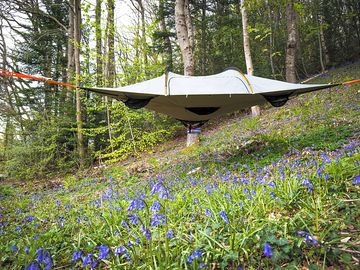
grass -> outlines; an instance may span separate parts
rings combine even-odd
[[[261,117],[232,118],[212,132],[206,133],[200,146],[183,151],[177,148],[149,157],[147,162],[152,168],[151,172],[129,171],[128,167],[109,167],[101,177],[79,179],[75,176],[68,176],[59,187],[42,189],[40,185],[12,183],[1,183],[0,188],[0,268],[7,269],[39,268],[74,269],[78,268],[125,269],[274,269],[357,269],[359,265],[359,219],[359,186],[355,181],[359,175],[360,149],[360,113],[359,85],[348,88],[338,88],[302,96],[279,109],[268,108]],[[360,63],[330,71],[326,77],[317,79],[316,83],[349,79],[359,75]]]

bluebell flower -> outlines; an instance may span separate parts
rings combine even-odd
[[[202,269],[206,267],[206,264],[202,263],[201,262],[199,266],[200,268],[201,269]]]
[[[144,201],[141,199],[137,198],[133,200],[130,203],[130,205],[127,210],[129,211],[140,210],[144,209],[145,207]]]
[[[36,250],[37,257],[36,259],[39,264],[41,264],[43,261],[43,248],[40,248]]]
[[[17,252],[18,250],[17,246],[15,245],[13,245],[10,247],[13,252]]]
[[[156,212],[160,210],[161,205],[159,201],[155,200],[150,208],[150,211],[154,211]]]
[[[360,175],[359,175],[355,177],[353,183],[353,185],[357,185],[360,184]]]
[[[39,235],[36,235],[32,238],[35,240],[37,240],[39,237]]]
[[[155,227],[153,226],[161,225],[165,224],[168,218],[166,218],[168,217],[162,214],[153,214],[150,221],[150,226]]]
[[[318,243],[318,242],[314,237],[309,234],[308,233],[305,237],[307,243],[312,243],[310,244],[317,245]]]
[[[146,240],[148,240],[148,242],[151,238],[151,235],[150,230],[146,228],[143,233],[144,236],[146,236]]]
[[[270,181],[268,184],[270,187],[275,188],[276,186],[274,181]]]
[[[120,246],[116,248],[114,252],[115,254],[116,255],[125,254],[127,251],[125,247],[124,246]]]
[[[273,256],[272,255],[271,246],[266,242],[264,246],[263,252],[264,256],[269,257]]]
[[[121,224],[123,227],[129,227],[129,225],[123,220],[122,219]]]
[[[39,267],[37,263],[33,262],[28,266],[27,265],[26,270],[39,270]]]
[[[193,260],[197,258],[200,258],[202,255],[202,251],[200,249],[196,249],[196,250],[192,252],[190,256],[188,256],[187,261],[188,263],[192,263]]]
[[[74,262],[80,259],[81,259],[82,253],[82,251],[78,250],[80,251],[76,251],[73,253],[72,260],[73,262],[74,260]]]
[[[208,208],[206,208],[205,213],[205,215],[211,218],[213,218],[213,215],[210,209]]]
[[[88,254],[84,257],[83,258],[83,265],[84,267],[90,264],[91,264],[92,260],[92,258],[93,254],[90,253]]]
[[[25,250],[26,255],[29,255],[29,247],[27,246],[26,245]]]
[[[296,232],[299,234],[297,235],[305,236],[306,243],[310,243],[314,245],[317,245],[318,243],[318,241],[312,236],[307,232],[305,231],[299,230],[301,231]]]
[[[110,249],[105,245],[103,244],[99,246],[99,253],[100,253],[98,258],[99,260],[106,259],[108,257]]]
[[[151,192],[152,195],[157,192],[161,189],[163,188],[163,187],[162,183],[157,183],[152,187]]]
[[[219,212],[219,216],[223,219],[225,223],[228,223],[229,221],[227,216],[224,210],[223,210]]]
[[[309,180],[310,179],[304,179],[302,183],[303,185],[307,186],[309,192],[312,192],[313,188],[313,186]]]
[[[97,261],[95,260],[93,260],[90,266],[90,269],[95,269],[97,265]]]
[[[169,240],[170,239],[174,238],[174,233],[172,229],[169,229],[166,234],[166,236]]]
[[[140,221],[139,217],[135,214],[129,214],[128,217],[130,221],[133,225],[135,225]]]

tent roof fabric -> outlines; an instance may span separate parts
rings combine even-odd
[[[253,76],[245,75],[235,69],[229,69],[221,73],[208,76],[184,76],[170,72],[159,77],[138,83],[118,88],[82,88],[90,91],[116,98],[125,102],[129,107],[136,108],[144,107],[158,112],[166,114],[180,120],[187,121],[205,121],[226,113],[269,102],[275,106],[283,106],[290,97],[308,92],[315,91],[339,85],[340,84],[296,84]]]

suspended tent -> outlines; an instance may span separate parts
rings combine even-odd
[[[333,87],[342,84],[297,84],[263,78],[255,76],[244,75],[235,68],[230,68],[221,73],[208,76],[185,76],[169,72],[159,77],[124,87],[116,88],[82,88],[87,90],[112,97],[122,101],[130,108],[134,109],[145,108],[174,117],[182,122],[186,125],[199,125],[211,119],[224,114],[256,105],[260,105],[268,102],[275,107],[281,107],[291,98],[299,95],[305,93]]]
[[[174,117],[188,126],[193,126],[200,125],[211,119],[224,114],[256,105],[260,105],[268,102],[275,107],[280,107],[286,104],[289,99],[305,93],[329,88],[340,85],[349,85],[360,82],[360,80],[355,80],[347,82],[332,84],[295,84],[253,76],[245,75],[235,68],[230,68],[219,74],[207,76],[185,76],[168,72],[159,77],[142,82],[118,88],[96,88],[80,87],[80,88],[104,95],[109,96],[122,101],[130,108],[135,109],[145,108]],[[5,70],[0,70],[0,75],[25,79],[30,79],[77,89],[77,86],[55,81],[49,78],[18,73]]]

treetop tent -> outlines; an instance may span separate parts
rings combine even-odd
[[[304,93],[315,91],[341,85],[348,85],[359,82],[360,80],[355,80],[343,83],[329,84],[297,84],[242,74],[240,71],[234,68],[230,68],[219,74],[207,76],[185,76],[168,72],[159,77],[138,83],[118,88],[103,88],[97,87],[93,88],[81,87],[80,88],[115,98],[124,102],[126,106],[134,109],[145,108],[171,116],[181,121],[185,124],[200,124],[205,122],[210,119],[227,113],[268,102],[276,107],[282,106],[291,98]],[[9,76],[27,79],[32,79],[74,88],[76,87],[68,84],[57,82],[47,78],[0,70],[0,75],[5,76]]]
[[[185,123],[200,123],[224,114],[268,102],[277,107],[283,106],[290,98],[305,93],[319,90],[336,86],[341,84],[295,84],[253,76],[245,75],[236,69],[232,68],[221,73],[208,76],[185,76],[169,72],[159,77],[124,87],[116,88],[83,88],[90,91],[113,97],[122,101],[130,108],[138,109],[144,107],[173,117]]]

